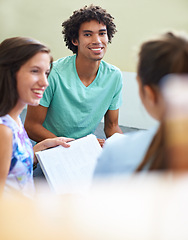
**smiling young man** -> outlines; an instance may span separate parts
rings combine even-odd
[[[64,39],[67,47],[75,54],[62,58],[53,63],[53,67],[48,79],[49,85],[44,94],[39,106],[35,107],[28,107],[25,123],[25,127],[31,139],[38,142],[49,137],[61,136],[74,138],[76,139],[87,135],[94,132],[104,116],[104,131],[107,138],[117,132],[122,133],[118,123],[119,108],[122,101],[121,93],[122,89],[122,76],[120,70],[116,67],[102,60],[106,52],[108,46],[116,31],[116,27],[113,21],[114,18],[100,7],[91,5],[73,12],[73,14],[69,19],[62,23]],[[103,145],[104,139],[99,139],[100,144]]]

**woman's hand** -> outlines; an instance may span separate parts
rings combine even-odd
[[[38,151],[44,150],[46,149],[60,145],[66,148],[71,146],[67,143],[74,140],[73,138],[60,137],[56,137],[54,138],[49,138],[42,141],[38,143],[33,147],[34,153]],[[38,162],[35,155],[34,156],[34,163],[36,164]]]

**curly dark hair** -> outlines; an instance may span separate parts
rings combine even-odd
[[[117,33],[116,26],[113,21],[114,19],[110,14],[106,12],[106,10],[101,8],[100,6],[96,6],[92,5],[88,6],[87,5],[82,8],[73,12],[73,15],[67,20],[62,23],[62,27],[63,27],[62,33],[64,36],[64,40],[68,49],[70,49],[73,53],[77,53],[77,46],[73,45],[72,41],[78,40],[78,34],[80,27],[80,25],[84,22],[88,22],[92,20],[96,20],[100,23],[103,23],[107,28],[108,42],[111,43],[111,39],[115,36],[114,35],[116,31]]]

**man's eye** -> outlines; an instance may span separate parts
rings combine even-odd
[[[87,33],[89,34],[84,34],[84,36],[91,36],[91,34]]]

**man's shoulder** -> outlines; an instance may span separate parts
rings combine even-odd
[[[57,60],[53,62],[53,69],[55,70],[62,69],[62,66],[66,66],[71,64],[69,63],[73,63],[75,58],[75,57],[73,54],[72,56],[68,56],[60,58]]]
[[[116,66],[112,64],[105,62],[107,61],[102,60],[101,63],[101,69],[111,72],[114,72],[121,73],[120,69]]]

